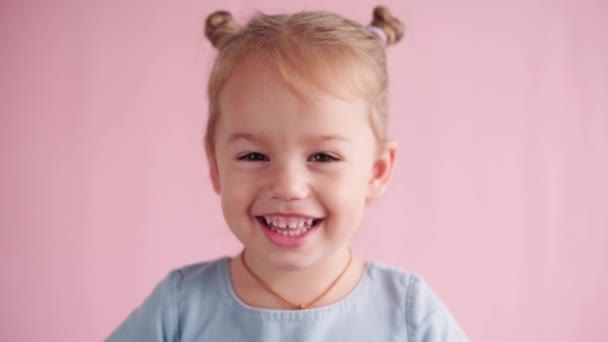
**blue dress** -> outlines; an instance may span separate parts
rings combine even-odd
[[[447,308],[419,275],[389,267],[373,261],[367,262],[365,272],[357,285],[345,298],[331,305],[304,310],[277,310],[254,308],[243,303],[232,290],[229,268],[230,257],[223,258],[187,266],[172,271],[156,286],[151,295],[105,340],[110,342],[135,341],[157,342],[248,341],[272,342],[277,341],[399,341],[417,342],[448,341],[458,342],[467,341],[464,333]]]

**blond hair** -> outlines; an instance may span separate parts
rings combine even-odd
[[[370,122],[375,135],[380,140],[386,139],[388,116],[388,78],[385,59],[385,46],[398,42],[403,37],[404,29],[400,21],[392,16],[385,7],[379,6],[374,9],[371,30],[356,22],[330,12],[303,12],[290,15],[257,15],[242,28],[236,23],[229,12],[219,11],[213,13],[206,20],[205,35],[219,51],[210,74],[208,86],[209,113],[204,141],[210,146],[214,146],[214,130],[220,113],[219,96],[223,86],[231,74],[236,64],[248,56],[255,54],[261,54],[274,66],[288,86],[299,96],[304,99],[310,98],[311,90],[323,91],[342,98],[356,96],[365,99],[370,106]],[[383,34],[373,33],[379,29]]]

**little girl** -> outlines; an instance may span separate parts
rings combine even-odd
[[[360,259],[350,251],[349,242],[360,224],[368,203],[383,193],[390,179],[397,152],[395,143],[387,139],[388,85],[384,48],[401,40],[404,26],[383,7],[376,7],[371,25],[367,27],[334,14],[323,12],[307,12],[290,15],[259,15],[241,28],[227,12],[219,11],[209,16],[206,25],[206,35],[219,52],[212,70],[208,86],[209,112],[205,142],[211,180],[215,191],[220,195],[224,217],[228,226],[245,248],[238,256],[221,258],[176,269],[160,282],[143,304],[109,337],[110,341],[467,341],[461,329],[446,307],[418,275]]]

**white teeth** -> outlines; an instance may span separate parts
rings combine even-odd
[[[313,218],[290,218],[279,216],[262,216],[265,223],[271,230],[280,234],[284,236],[298,236],[306,232],[311,229],[313,224],[314,220]]]
[[[288,236],[292,237],[301,235],[307,232],[310,228],[304,228],[296,230],[282,230],[272,227],[270,229],[275,232],[279,234],[284,236]]]

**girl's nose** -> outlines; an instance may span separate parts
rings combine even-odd
[[[307,197],[309,193],[307,174],[304,166],[294,165],[298,163],[282,163],[274,166],[274,169],[270,176],[271,190],[272,198],[284,201],[303,199]]]

